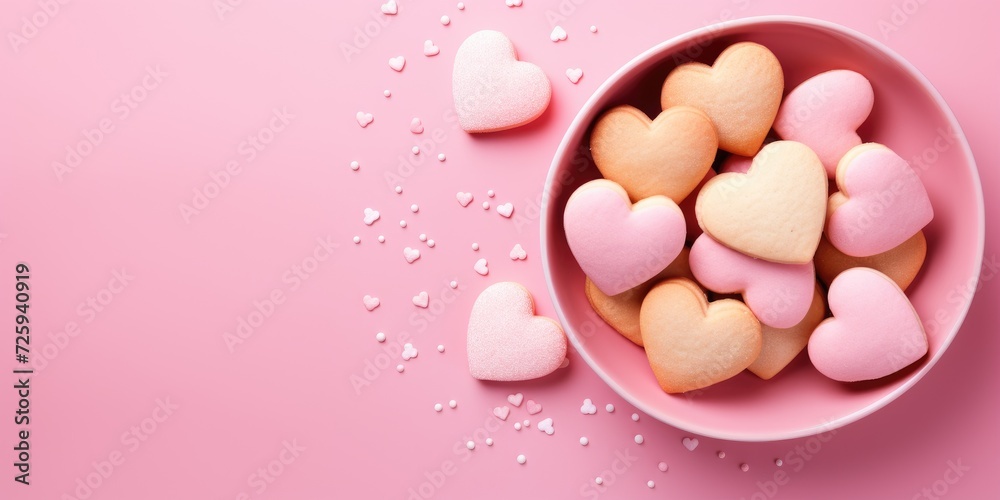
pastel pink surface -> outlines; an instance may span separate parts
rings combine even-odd
[[[874,92],[871,84],[862,74],[849,70],[832,70],[817,75],[803,82],[786,95],[776,117],[773,128],[782,139],[804,143],[816,152],[831,178],[835,176],[838,162],[848,150],[862,143],[857,130],[869,116],[874,104]]]
[[[512,10],[499,1],[472,2],[458,12],[454,0],[400,1],[397,16],[383,16],[375,2],[243,2],[220,19],[214,8],[240,2],[69,2],[15,52],[6,36],[42,10],[36,0],[14,0],[0,4],[5,29],[0,100],[5,118],[0,149],[0,264],[9,287],[17,261],[33,265],[32,353],[53,352],[56,339],[70,341],[32,380],[32,485],[0,480],[0,499],[63,499],[114,450],[126,458],[90,499],[406,498],[422,489],[436,500],[480,498],[650,498],[752,498],[780,472],[789,478],[774,498],[911,498],[941,480],[950,460],[974,467],[948,489],[947,498],[996,498],[1000,459],[991,443],[999,416],[1000,375],[995,368],[1000,281],[995,271],[1000,234],[990,222],[983,280],[964,325],[945,355],[905,396],[862,420],[821,437],[745,444],[704,437],[662,423],[615,392],[572,348],[569,367],[530,383],[484,383],[467,376],[465,334],[473,301],[493,280],[515,280],[533,292],[538,314],[556,317],[543,272],[538,227],[546,168],[575,115],[601,83],[637,53],[716,19],[785,12],[830,19],[883,41],[926,74],[955,111],[982,169],[989,220],[1000,212],[1000,150],[994,146],[1000,120],[990,103],[1000,82],[1000,70],[977,49],[1000,45],[996,2],[926,2],[900,26],[891,23],[898,0],[827,2],[689,2],[681,9],[657,2],[581,2],[565,24],[569,39],[554,45],[545,12],[560,12],[560,0],[531,0]],[[935,355],[965,308],[940,296],[966,297],[977,223],[965,161],[971,156],[914,78],[835,36],[798,32],[778,56],[797,56],[803,70],[788,69],[789,88],[822,71],[846,66],[869,77],[880,97],[861,135],[890,145],[908,159],[917,157],[937,214],[928,228],[929,260],[914,287],[914,305],[925,313],[932,354],[914,369],[920,371]],[[542,67],[554,86],[550,109],[530,125],[499,134],[473,137],[459,129],[451,93],[451,62],[464,37],[486,27],[510,34],[521,57]],[[672,402],[708,425],[724,425],[708,409],[744,414],[748,433],[836,416],[836,407],[876,399],[887,389],[848,387],[817,374],[803,356],[768,385],[740,376],[731,395],[709,391]],[[50,166],[106,116],[116,129],[61,183]],[[8,473],[15,443],[13,356],[2,358],[0,444]],[[176,209],[235,159],[242,172],[188,224]],[[159,64],[169,75],[124,121],[110,111],[112,102],[141,81],[147,64]],[[222,341],[275,288],[285,300],[232,355]],[[236,149],[285,105],[296,117],[251,163]],[[571,324],[593,349],[638,360],[581,307]],[[511,428],[527,414],[505,399],[518,392],[542,404],[555,423],[555,435]],[[134,451],[121,443],[122,433],[150,418],[158,397],[181,407]],[[77,314],[122,266],[136,279],[95,316]],[[281,281],[328,235],[338,246],[305,281]],[[511,220],[478,208],[490,188],[517,207]],[[632,460],[628,471],[599,491],[593,479],[615,463],[618,452]],[[396,354],[404,331],[421,354],[407,363]],[[280,464],[285,440],[305,447],[292,464]],[[359,220],[364,207],[378,208],[384,218],[369,228]],[[258,495],[259,468],[283,471]],[[422,249],[422,259],[409,266],[400,254],[405,245]],[[432,295],[429,310],[415,308],[410,300],[421,289]],[[511,262],[506,254],[518,242],[528,251],[527,261]],[[489,279],[471,270],[479,255],[490,258]],[[562,74],[570,65],[587,73],[575,87]],[[363,130],[354,119],[359,109],[374,113],[375,121]],[[407,58],[406,70],[396,74],[385,62],[398,54]],[[381,307],[368,313],[360,300],[366,293],[381,298]],[[442,49],[437,57],[420,55],[427,37]],[[454,200],[458,190],[476,195],[467,209]],[[598,405],[597,415],[579,414],[584,397]],[[492,408],[510,405],[508,422],[495,419]],[[426,130],[416,137],[407,128],[416,115]],[[77,337],[61,337],[70,320],[80,327]],[[438,241],[432,250],[416,239],[421,232]],[[566,163],[578,183],[593,177]],[[700,440],[693,452],[681,445],[685,437]],[[582,288],[579,270],[562,276]],[[781,30],[761,42],[780,43]]]
[[[662,271],[677,257],[684,245],[686,228],[684,216],[678,207],[666,197],[657,196],[638,201],[633,207],[621,187],[607,180],[597,180],[580,187],[567,202],[563,217],[566,239],[574,257],[584,272],[602,292],[608,295],[615,295],[630,289],[650,279]]]
[[[518,60],[513,43],[501,32],[485,30],[470,35],[460,46],[455,56],[452,85],[455,108],[462,128],[468,132],[495,132],[520,126],[532,121],[542,114],[548,106],[551,96],[551,85],[545,73],[535,64]]]
[[[717,293],[742,293],[745,303],[762,323],[777,328],[790,328],[802,321],[809,309],[815,292],[815,272],[813,263],[797,265],[780,264],[753,258],[724,246],[706,234],[701,234],[693,244],[689,260],[692,273],[700,284]]]
[[[565,335],[557,322],[545,317],[535,316],[534,304],[530,293],[522,285],[511,282],[501,282],[492,285],[483,291],[476,300],[471,311],[467,333],[467,351],[470,374],[476,379],[499,381],[522,381],[541,377],[555,371],[566,357],[567,344]]]
[[[889,149],[879,148],[862,152],[848,165],[841,188],[849,199],[833,211],[829,217],[825,231],[833,245],[846,254],[860,257],[873,255],[887,251],[906,241],[929,223],[934,218],[934,210],[923,183],[907,161]]]
[[[808,349],[809,358],[818,371],[835,380],[849,382],[878,379],[896,372],[918,360],[928,352],[927,339],[921,322],[905,294],[892,280],[880,272],[867,268],[852,268],[838,275],[830,286],[828,293],[828,304],[833,315],[818,326],[809,340]]]

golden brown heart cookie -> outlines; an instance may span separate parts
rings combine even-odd
[[[696,214],[700,227],[715,239],[728,247],[750,256],[774,262],[792,264],[804,264],[812,260],[822,234],[826,217],[828,183],[825,169],[816,154],[804,144],[791,141],[778,141],[767,145],[755,156],[748,173],[722,173],[713,178],[701,189],[696,202]]]
[[[751,364],[757,357],[761,349],[761,325],[747,306],[738,301],[728,299],[709,303],[703,290],[693,281],[683,278],[675,278],[657,284],[646,296],[640,309],[640,326],[644,345],[650,365],[661,388],[667,393],[679,393],[703,388],[735,376]]]
[[[849,256],[837,250],[824,235],[819,245],[814,260],[817,272],[822,282],[829,286],[835,277],[845,270],[856,267],[867,267],[880,271],[894,281],[904,292],[915,278],[921,268],[927,254],[927,243],[924,235],[921,231],[900,245],[888,251],[868,257],[855,257]]]
[[[753,156],[761,146],[773,123],[780,105],[784,86],[783,73],[779,62],[772,52],[763,46],[752,42],[739,42],[725,49],[718,57],[712,66],[695,62],[685,63],[672,70],[664,82],[661,93],[661,105],[664,110],[681,105],[693,106],[705,112],[716,126],[719,139],[719,148],[742,156]]]
[[[653,278],[638,286],[616,295],[609,296],[600,291],[588,277],[585,284],[585,293],[594,311],[610,326],[626,338],[639,346],[643,346],[639,323],[640,307],[647,293],[655,284],[668,278],[683,277],[694,279],[688,263],[689,249],[685,247],[672,263]]]
[[[822,289],[817,285],[812,303],[806,315],[800,323],[792,327],[784,329],[779,329],[762,324],[762,346],[759,356],[747,369],[764,380],[769,380],[787,366],[806,346],[813,331],[825,317],[826,307],[823,296]]]
[[[677,107],[662,112],[652,121],[641,110],[624,104],[605,112],[598,120],[591,134],[590,145],[594,162],[604,177],[623,186],[633,202],[656,195],[664,195],[678,204],[699,184],[714,161],[718,144],[715,129],[711,121],[702,111],[689,107]]]

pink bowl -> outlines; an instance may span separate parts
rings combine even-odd
[[[560,319],[578,353],[616,392],[646,413],[676,427],[705,436],[742,441],[771,441],[806,436],[849,424],[888,404],[916,383],[937,362],[955,336],[967,312],[978,279],[984,247],[984,210],[982,190],[972,154],[956,119],[935,88],[913,66],[879,42],[839,25],[811,19],[779,16],[750,18],[712,26],[673,38],[640,55],[610,77],[587,102],[569,128],[555,156],[546,183],[541,230],[543,263],[550,292]],[[876,97],[873,112],[860,131],[863,140],[884,143],[910,161],[928,189],[936,216],[925,230],[929,247],[925,265],[908,293],[925,326],[929,339],[929,354],[909,368],[884,380],[846,385],[825,378],[812,367],[805,352],[772,380],[764,381],[746,372],[712,387],[683,395],[668,395],[659,388],[643,351],[610,328],[592,311],[584,293],[584,276],[567,246],[561,218],[567,199],[576,187],[599,176],[588,153],[589,129],[600,112],[618,104],[633,104],[654,117],[659,111],[660,86],[669,71],[678,64],[692,59],[710,64],[727,45],[746,40],[761,43],[774,52],[784,67],[786,92],[811,76],[827,70],[845,68],[860,72],[872,82]]]

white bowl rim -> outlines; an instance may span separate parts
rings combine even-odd
[[[980,278],[985,245],[985,211],[983,191],[976,163],[964,132],[951,109],[935,87],[916,67],[884,44],[865,34],[832,22],[802,16],[768,15],[736,19],[713,24],[689,31],[660,43],[637,56],[613,73],[594,92],[571,123],[556,151],[546,179],[543,193],[550,193],[555,184],[559,159],[563,158],[575,144],[570,144],[570,132],[587,125],[583,122],[596,103],[612,86],[637,67],[660,55],[669,48],[677,48],[682,41],[696,39],[699,32],[714,34],[721,31],[762,24],[781,24],[800,25],[832,31],[872,47],[895,62],[924,87],[948,121],[964,154],[968,158],[974,185],[979,223],[977,248],[977,254],[972,271],[976,286]],[[870,404],[852,413],[827,421],[821,425],[764,434],[726,431],[676,419],[649,406],[621,386],[610,376],[597,366],[568,322],[556,294],[549,262],[548,225],[547,216],[553,197],[545,195],[542,202],[540,234],[543,271],[550,296],[558,317],[576,351],[586,362],[614,391],[643,412],[674,427],[707,437],[741,442],[764,442],[785,440],[809,436],[839,428],[856,421],[882,408],[903,394],[919,381],[937,362],[948,348],[964,322],[973,299],[971,295],[966,298],[952,329],[944,338],[941,347],[928,362],[896,389]]]

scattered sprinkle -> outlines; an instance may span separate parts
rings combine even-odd
[[[440,19],[441,24],[447,26],[449,25],[451,21],[449,16],[445,15],[442,15]]]
[[[519,422],[515,422],[513,426],[515,430],[519,431],[521,430],[522,424]]]
[[[426,242],[427,240],[427,235],[423,233],[421,233],[418,237],[418,239],[422,242]]]
[[[589,28],[592,33],[597,33],[598,29],[595,25],[593,25]]]
[[[420,254],[419,250],[408,247],[405,247],[403,252],[405,260],[409,263],[413,264],[412,263],[420,258]]]
[[[438,161],[443,162],[446,160],[446,155],[443,153],[439,153],[437,157],[438,159]]]
[[[407,222],[404,220],[400,220],[399,225],[402,228],[406,228],[407,226]]]
[[[405,65],[405,58],[402,56],[398,56],[389,59],[389,64],[390,68],[397,72],[401,72]]]
[[[514,208],[512,203],[509,202],[501,205],[498,205],[496,210],[498,214],[508,219],[512,215]]]
[[[445,346],[443,345],[438,345],[437,348],[438,352],[443,353],[445,350]]]
[[[376,210],[369,208],[364,208],[364,216],[363,220],[366,225],[370,226],[378,220],[380,219],[380,212]]]
[[[593,403],[591,399],[587,398],[588,399],[584,399],[582,406],[580,408],[580,413],[587,415],[592,415],[597,413],[597,407]]]
[[[583,74],[583,70],[580,68],[570,68],[566,70],[565,74],[568,79],[571,83],[576,84],[582,79]]]
[[[434,240],[433,239],[429,239],[426,243],[428,247],[432,248],[435,247],[436,244]]]
[[[401,186],[397,185],[398,186],[395,186],[394,190],[397,194],[401,194],[403,190]]]
[[[516,244],[509,253],[509,257],[513,260],[524,260],[527,256],[526,252],[520,244]]]
[[[719,459],[723,459],[726,457],[726,453],[725,452],[720,450],[720,451],[717,452],[717,456]]]
[[[555,27],[550,34],[550,41],[556,42],[563,41],[567,39],[567,32],[560,26],[555,26]]]
[[[478,251],[480,247],[479,248],[479,244],[474,242],[475,243],[472,243],[471,247],[473,251]]]
[[[452,280],[449,284],[450,288],[455,289],[457,288],[458,284],[458,282],[454,280]]]
[[[360,165],[358,161],[352,161],[350,164],[350,168],[354,171],[358,171],[360,167]]]
[[[353,237],[353,241],[355,244],[359,244],[361,241],[361,240],[360,236],[355,236]]]
[[[460,10],[464,10],[465,6],[463,2],[459,2],[457,5],[457,9]]]
[[[482,204],[482,206],[484,210],[489,210],[490,208],[490,204],[488,201],[484,201]]]
[[[383,93],[384,97],[388,98],[392,95],[390,90],[387,89],[383,91]]]
[[[633,421],[638,422],[640,417],[639,416],[637,413],[633,413],[631,417]]]
[[[495,193],[494,190],[490,189],[487,193],[488,197],[492,198],[495,197]]]
[[[419,155],[420,151],[419,147],[417,146],[413,146],[411,149],[411,153],[414,155]]]
[[[397,372],[402,373],[405,369],[405,368],[402,364],[398,364],[396,367]]]
[[[386,335],[382,332],[378,332],[375,337],[378,342],[383,343],[386,339]]]
[[[457,407],[457,403],[456,400],[450,400],[448,404],[450,408],[454,409]]]
[[[412,204],[410,207],[411,212],[416,213],[419,211],[419,206],[416,204]]]
[[[740,466],[741,471],[746,472],[747,472],[750,470],[750,466],[746,463],[741,463]]]
[[[668,465],[664,462],[659,462],[658,467],[658,469],[662,472],[666,472],[668,469]]]
[[[587,446],[589,443],[589,439],[586,437],[581,437],[579,441],[582,446]]]
[[[401,356],[403,360],[407,361],[418,356],[418,350],[410,343],[406,343],[402,352]]]
[[[377,238],[380,243],[384,243],[385,241],[385,237],[383,235],[379,235],[378,238]]]
[[[613,413],[615,410],[615,408],[613,404],[608,403],[605,408],[608,413]]]
[[[360,111],[356,112],[356,119],[358,123],[362,128],[366,128],[370,124],[373,122],[374,118],[372,114]]]
[[[779,458],[774,460],[774,464],[779,467],[783,466],[783,460]]]
[[[599,476],[594,479],[595,483],[599,485],[603,484],[604,481],[602,477]]]
[[[654,481],[650,480],[647,483],[648,488],[652,489],[653,487],[654,489],[655,485]]]
[[[437,412],[441,412],[443,409],[443,405],[439,403],[436,403],[434,406],[434,410]]]
[[[494,442],[492,438],[487,438],[485,441],[485,442],[487,446],[492,446]]]
[[[481,258],[475,263],[474,268],[475,272],[483,276],[485,276],[489,274],[488,263],[485,258]]]
[[[635,434],[634,440],[636,444],[643,444],[644,440],[644,438],[641,434],[637,434],[636,436]]]
[[[467,441],[466,445],[467,449],[471,450],[475,449],[475,445],[476,446],[474,441],[470,440],[471,441]]]
[[[523,465],[524,464],[526,463],[526,456],[522,454],[519,454],[516,459],[518,463]]]

